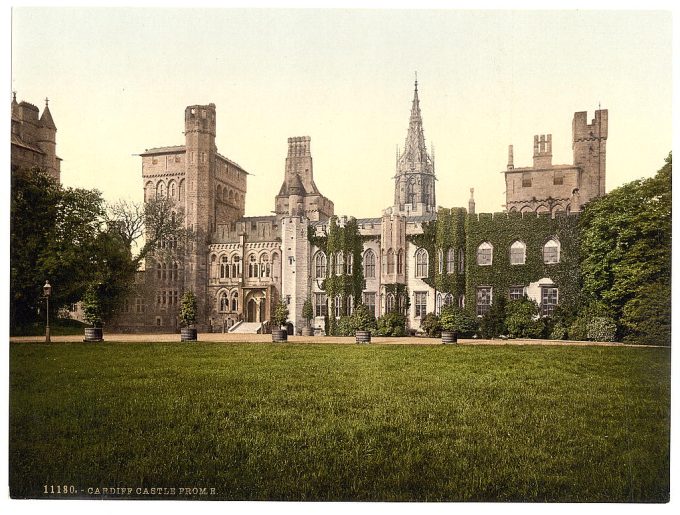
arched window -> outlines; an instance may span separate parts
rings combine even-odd
[[[365,278],[375,278],[375,255],[373,251],[369,249],[366,252],[363,259],[364,265],[364,274]]]
[[[404,250],[400,249],[397,254],[397,274],[403,274],[404,272],[404,265],[403,267],[404,262],[403,255],[404,257],[403,251]]]
[[[222,256],[220,262],[220,278],[222,279],[231,277],[230,276],[230,269],[229,258],[226,256]]]
[[[436,299],[435,313],[436,315],[440,315],[441,313],[443,298],[441,293],[438,293]]]
[[[162,266],[162,279],[164,279],[164,281],[167,277],[167,267],[166,263],[163,263]]]
[[[165,197],[165,184],[163,181],[159,181],[156,187],[156,197],[159,198]]]
[[[393,294],[389,293],[386,297],[386,303],[385,307],[386,313],[390,313],[395,311],[395,299]]]
[[[437,255],[437,261],[438,273],[441,274],[443,273],[443,266],[444,268],[443,259],[443,250],[439,248]]]
[[[463,248],[458,249],[458,273],[461,274],[465,273],[465,253]]]
[[[186,180],[182,179],[179,184],[178,193],[178,201],[182,201],[184,197],[185,189],[185,181]]]
[[[443,302],[444,306],[449,306],[453,304],[453,295],[449,293],[447,293],[444,297],[444,298]]]
[[[347,254],[346,265],[346,273],[350,276],[353,272],[353,254],[349,253]]]
[[[233,312],[237,312],[238,310],[238,292],[236,291],[232,294],[231,301],[231,311]]]
[[[416,277],[421,278],[427,277],[428,273],[428,253],[423,247],[417,250],[415,257],[416,259]]]
[[[173,280],[178,280],[178,263],[174,262],[173,265]]]
[[[344,256],[342,252],[343,251],[338,251],[335,255],[335,271],[336,275],[343,275],[344,273]]]
[[[338,294],[335,298],[335,317],[338,318],[341,316],[342,310],[342,297]]]
[[[159,263],[158,262],[156,266],[157,272],[157,279],[161,279],[161,264]]]
[[[231,277],[234,278],[241,277],[241,264],[240,259],[238,255],[234,255],[232,259],[231,270]]]
[[[477,253],[477,265],[487,266],[492,264],[493,254],[493,248],[491,244],[487,242],[484,242],[478,246]]]
[[[394,268],[395,264],[394,259],[394,253],[392,249],[389,249],[387,253],[387,274],[393,274],[394,272]]]
[[[228,295],[226,291],[224,291],[220,293],[219,302],[219,311],[222,312],[227,312],[229,307]]]
[[[173,181],[172,180],[169,184],[168,190],[169,194],[170,197],[174,198],[176,194],[176,183]]]
[[[555,264],[560,262],[560,245],[558,241],[554,239],[551,239],[544,245],[543,250],[543,259],[545,264]]]
[[[321,279],[326,277],[327,269],[326,260],[326,256],[323,252],[319,251],[315,257],[315,278]]]
[[[270,263],[269,261],[269,257],[267,254],[263,254],[260,258],[260,266],[261,276],[266,278],[270,277],[271,273]]]
[[[259,267],[257,261],[257,260],[254,254],[251,254],[249,258],[248,269],[248,277],[253,278],[255,278],[259,276]]]
[[[150,181],[145,184],[144,199],[145,201],[149,201],[153,199],[154,193],[154,188],[153,183]]]
[[[520,241],[516,241],[511,244],[510,250],[510,265],[521,265],[525,264],[526,254],[526,245]]]
[[[455,272],[455,252],[453,248],[449,248],[447,252],[447,262],[446,267],[447,273],[451,274]]]

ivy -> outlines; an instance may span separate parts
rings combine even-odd
[[[580,274],[579,269],[580,243],[579,216],[574,214],[552,217],[548,214],[522,213],[468,214],[464,230],[467,234],[466,251],[466,296],[468,303],[476,301],[476,287],[482,285],[491,286],[497,294],[507,295],[510,286],[526,286],[545,277],[550,278],[559,290],[559,304],[574,305],[578,299]],[[560,246],[560,257],[558,264],[545,264],[543,258],[543,246],[551,238],[558,239]],[[510,247],[517,239],[526,245],[526,258],[524,265],[510,265]],[[493,247],[492,265],[482,267],[476,263],[478,245],[488,241]]]
[[[458,272],[458,257],[460,250],[465,248],[465,232],[466,210],[462,208],[453,208],[449,209],[439,208],[436,220],[423,223],[423,233],[408,236],[409,240],[417,246],[426,250],[428,254],[428,276],[422,280],[431,287],[440,292],[449,293],[456,297],[465,292],[465,275]],[[455,257],[452,270],[447,270],[447,258],[450,249],[453,249]],[[439,258],[443,261],[441,273],[439,269]]]
[[[308,232],[308,239],[310,243],[323,251],[327,258],[327,276],[320,287],[327,293],[328,314],[334,314],[336,309],[335,300],[336,296],[340,296],[342,304],[340,308],[341,315],[348,315],[349,309],[347,299],[352,296],[355,307],[362,303],[362,294],[365,284],[363,272],[363,248],[364,238],[360,235],[356,219],[351,218],[342,226],[337,225],[337,217],[333,216],[329,222],[327,231],[322,235],[317,235],[313,227],[309,225]],[[336,259],[339,252],[343,254],[345,271],[349,256],[352,256],[352,274],[337,274]],[[337,324],[334,316],[329,316],[327,334],[334,334]]]

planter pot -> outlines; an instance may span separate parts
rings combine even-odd
[[[355,334],[356,342],[357,343],[370,343],[371,341],[371,332],[369,331],[361,330],[357,330]]]
[[[286,342],[287,340],[288,333],[286,329],[274,328],[276,329],[272,329],[272,341],[275,342]]]
[[[84,342],[98,342],[103,340],[103,328],[84,328]]]
[[[181,340],[182,342],[189,341],[197,341],[197,329],[193,328],[181,328]]]
[[[313,329],[310,327],[304,327],[303,329],[302,327],[301,335],[304,336],[312,336],[313,334]]]
[[[452,344],[457,343],[457,333],[450,331],[442,331],[441,335],[442,343],[445,344]]]

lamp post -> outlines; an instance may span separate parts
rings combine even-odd
[[[49,300],[51,293],[52,288],[47,279],[43,288],[43,292],[46,299],[46,325],[45,342],[50,344],[51,340],[50,338],[49,315]]]

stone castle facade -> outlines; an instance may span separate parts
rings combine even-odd
[[[244,217],[249,172],[217,151],[216,140],[217,115],[215,104],[188,106],[184,118],[185,145],[148,149],[140,154],[145,200],[161,195],[174,199],[188,226],[199,236],[183,253],[164,252],[147,261],[145,271],[139,275],[137,294],[125,305],[118,328],[133,331],[178,331],[179,300],[185,290],[192,289],[199,300],[199,331],[267,332],[273,308],[280,299],[288,304],[291,330],[298,331],[307,324],[301,312],[307,298],[314,306],[313,328],[322,334],[329,318],[351,313],[354,304],[350,298],[328,298],[323,281],[332,275],[351,275],[354,267],[363,267],[362,301],[377,317],[394,310],[405,313],[410,329],[418,331],[425,313],[438,312],[447,304],[466,306],[481,316],[498,294],[516,298],[527,295],[537,301],[546,315],[577,285],[572,271],[578,268],[578,256],[572,241],[575,215],[587,201],[604,194],[607,127],[607,110],[596,110],[595,119],[588,125],[585,112],[575,114],[573,124],[573,165],[552,165],[552,139],[550,135],[534,138],[534,167],[514,168],[511,145],[506,171],[506,212],[476,215],[472,194],[467,209],[436,210],[435,162],[426,145],[416,82],[404,148],[397,156],[394,183],[394,203],[375,218],[356,219],[363,247],[358,261],[349,253],[328,254],[314,240],[327,234],[331,223],[343,228],[351,219],[335,216],[334,205],[315,185],[310,136],[289,138],[281,188],[274,199],[274,215]],[[436,238],[426,239],[437,223]],[[167,250],[174,250],[176,242],[167,242]]]
[[[56,154],[56,135],[57,129],[48,106],[49,101],[45,98],[45,107],[41,116],[38,107],[25,101],[18,103],[16,98],[14,93],[11,108],[11,174],[37,167],[45,171],[59,183],[61,160]]]

